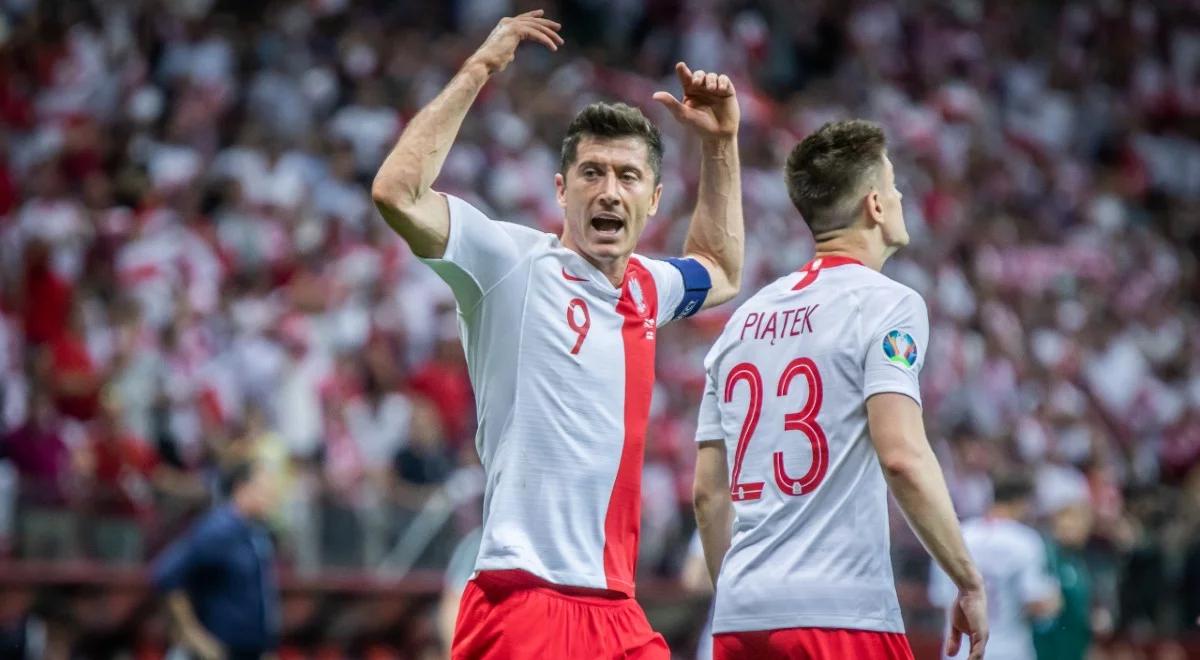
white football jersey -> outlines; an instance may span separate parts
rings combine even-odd
[[[962,527],[964,541],[984,579],[988,610],[989,634],[986,655],[989,660],[1032,660],[1036,657],[1030,621],[1024,610],[1028,604],[1050,597],[1058,586],[1054,577],[1050,575],[1045,545],[1036,531],[1022,523],[1005,519],[978,518],[965,522]],[[949,578],[935,563],[932,567],[929,594],[931,602],[947,609],[957,596],[957,589]],[[967,658],[968,650],[964,644],[956,658]]]
[[[700,412],[696,441],[724,440],[731,472],[729,480],[735,515],[731,546],[723,562],[716,590],[714,633],[809,627],[845,628],[887,632],[904,632],[891,567],[886,483],[868,434],[866,400],[875,393],[900,392],[920,402],[918,379],[928,340],[928,316],[919,294],[852,259],[838,256],[817,259],[762,289],[736,311],[706,358],[706,388]]]
[[[579,254],[563,246],[557,237],[521,225],[494,221],[461,199],[449,196],[450,236],[444,258],[424,260],[451,286],[457,302],[461,335],[476,400],[478,423],[476,445],[486,476],[482,539],[474,570],[521,569],[555,584],[633,592],[639,524],[644,437],[653,388],[656,328],[698,307],[699,303],[681,305],[688,291],[681,270],[672,264],[634,255],[619,289]]]

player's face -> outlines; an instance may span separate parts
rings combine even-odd
[[[905,246],[909,243],[909,236],[904,221],[901,201],[902,195],[896,186],[894,167],[885,153],[883,158],[884,166],[880,177],[881,181],[878,191],[879,201],[883,211],[882,227],[885,244],[890,248],[897,248]]]
[[[632,253],[649,217],[656,212],[661,190],[649,165],[648,148],[644,141],[635,137],[609,139],[585,137],[578,144],[575,161],[565,173],[556,175],[557,198],[565,216],[563,243],[594,261],[603,263],[626,257]]]

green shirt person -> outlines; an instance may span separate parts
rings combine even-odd
[[[1090,506],[1085,502],[1065,506],[1052,515],[1052,538],[1047,539],[1048,565],[1052,575],[1058,579],[1062,592],[1062,607],[1057,616],[1052,619],[1036,622],[1034,626],[1034,642],[1038,660],[1085,660],[1092,640],[1091,614],[1092,578],[1081,551],[1090,533],[1092,521]]]

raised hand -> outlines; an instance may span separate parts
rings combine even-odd
[[[683,101],[677,100],[670,92],[660,91],[654,93],[653,98],[663,104],[679,122],[693,129],[705,137],[731,137],[736,135],[740,119],[740,111],[737,101],[734,87],[728,76],[699,70],[692,72],[685,63],[680,62],[674,67],[683,89]]]
[[[501,19],[485,41],[468,60],[484,65],[489,75],[503,71],[513,59],[518,45],[525,40],[537,41],[554,51],[564,42],[558,32],[561,28],[561,24],[543,17],[544,11],[540,9]]]

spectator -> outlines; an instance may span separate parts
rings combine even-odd
[[[426,399],[414,400],[408,441],[395,457],[394,466],[397,483],[397,499],[403,508],[418,508],[433,490],[448,478],[453,470],[450,451],[447,445],[444,428],[434,404]]]
[[[1062,608],[1055,618],[1038,623],[1034,631],[1034,638],[1038,659],[1081,660],[1087,658],[1092,639],[1092,576],[1082,551],[1091,534],[1093,517],[1089,503],[1083,500],[1061,502],[1051,512],[1051,533],[1046,545],[1049,566],[1053,575],[1058,581],[1062,594]]]
[[[95,536],[94,541],[97,555],[102,559],[130,562],[142,560],[143,538],[141,526],[151,514],[154,501],[154,481],[158,461],[153,448],[146,441],[131,434],[122,423],[120,407],[110,399],[102,408],[99,417],[92,425],[84,452],[87,465],[82,476],[89,480],[88,496],[89,522]]]
[[[65,508],[73,494],[71,490],[73,462],[74,458],[63,437],[61,421],[48,394],[40,384],[34,383],[29,390],[28,416],[22,425],[6,433],[0,440],[0,453],[16,468],[18,483],[18,509],[20,513],[18,553],[25,558],[64,559],[77,557],[78,551],[78,538],[74,513]]]
[[[154,588],[164,594],[178,644],[205,660],[259,658],[275,651],[279,640],[279,595],[275,576],[273,544],[261,523],[276,505],[277,489],[270,472],[257,462],[243,461],[228,467],[222,478],[222,491],[228,500],[212,509],[182,538],[165,551],[153,567]]]

